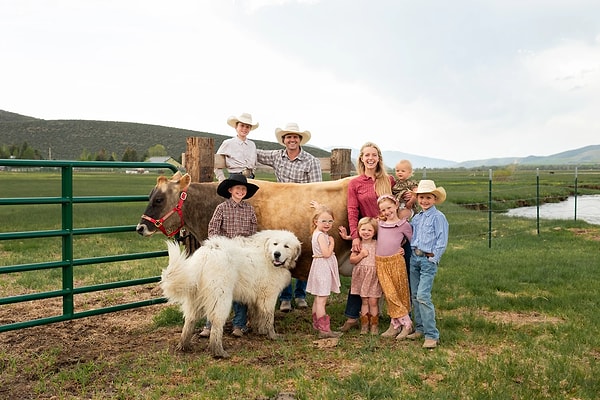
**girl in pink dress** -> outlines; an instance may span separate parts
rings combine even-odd
[[[351,289],[351,294],[360,296],[362,301],[360,318],[361,324],[361,334],[371,333],[376,336],[379,332],[378,326],[379,318],[379,300],[382,295],[382,289],[378,279],[375,258],[377,242],[375,238],[377,232],[378,224],[377,219],[369,217],[363,217],[358,222],[357,230],[361,240],[361,247],[360,251],[353,251],[350,256],[350,262],[355,265],[352,272]],[[347,238],[352,239],[348,235]]]
[[[307,282],[307,291],[315,296],[312,308],[313,327],[319,332],[319,338],[335,338],[341,336],[341,332],[330,331],[330,317],[326,312],[326,303],[331,292],[340,293],[340,282],[337,259],[334,253],[334,240],[328,233],[332,226],[334,221],[333,213],[327,206],[319,205],[313,214],[312,222],[314,229],[311,242],[313,251],[313,259]]]

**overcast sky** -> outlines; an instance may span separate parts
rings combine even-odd
[[[45,119],[81,119],[138,122],[230,135],[235,133],[226,123],[227,116],[249,111],[260,125],[249,138],[274,141],[274,130],[292,120],[313,134],[310,144],[321,147],[359,147],[366,141],[375,141],[381,148],[455,161],[501,157],[544,156],[600,142],[600,0],[457,0],[452,1],[358,0],[187,0],[0,0],[0,109]]]

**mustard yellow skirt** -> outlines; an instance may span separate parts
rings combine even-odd
[[[408,280],[404,256],[400,254],[396,254],[391,256],[376,256],[377,275],[386,300],[388,313],[391,318],[400,318],[407,315],[410,310],[410,296]]]

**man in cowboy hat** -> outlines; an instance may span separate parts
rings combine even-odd
[[[278,128],[275,131],[275,135],[278,142],[286,148],[278,150],[257,150],[257,158],[259,163],[273,167],[278,182],[286,182],[305,183],[322,181],[322,173],[319,160],[315,157],[300,147],[310,141],[311,135],[309,131],[301,131],[297,123],[287,123],[284,129]]]
[[[310,140],[311,136],[309,130],[301,131],[297,123],[291,122],[282,129],[278,127],[275,131],[275,135],[279,143],[286,148],[279,150],[257,150],[257,159],[259,163],[273,167],[278,182],[290,182],[301,183],[318,182],[322,181],[322,172],[319,160],[315,157],[300,147]],[[297,308],[307,308],[306,295],[306,281],[296,279],[296,285],[294,293]],[[292,297],[292,282],[288,287],[283,290],[280,296],[280,310],[286,312],[291,311],[292,307],[291,303]]]
[[[253,206],[243,200],[251,198],[256,192],[260,188],[256,185],[248,182],[245,176],[241,174],[231,174],[229,178],[221,181],[217,188],[217,193],[226,199],[216,207],[208,226],[208,237],[219,235],[231,238],[237,236],[250,236],[257,232],[257,217]],[[237,337],[243,336],[247,331],[247,305],[235,301],[233,304],[234,315],[232,323],[233,327],[232,334]],[[204,328],[200,334],[201,337],[210,337],[210,321],[207,321]]]
[[[237,134],[236,137],[224,140],[218,149],[216,153],[225,156],[226,166],[229,174],[242,174],[249,178],[254,178],[254,170],[256,166],[256,148],[255,143],[251,140],[247,139],[249,132],[255,129],[259,126],[259,122],[253,123],[251,114],[243,113],[239,116],[230,116],[227,120],[227,124],[234,128]],[[222,168],[215,168],[214,172],[217,179],[220,182],[226,178]]]
[[[413,228],[412,251],[410,262],[410,277],[411,301],[413,309],[415,332],[406,337],[413,340],[425,337],[423,348],[434,349],[439,341],[439,332],[436,326],[434,306],[432,302],[431,293],[434,278],[436,274],[439,262],[446,249],[448,241],[448,223],[444,214],[435,207],[446,200],[446,190],[442,187],[436,187],[434,180],[421,180],[416,190],[417,201],[422,210],[412,218],[411,223]]]

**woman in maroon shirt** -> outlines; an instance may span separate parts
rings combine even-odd
[[[377,145],[371,142],[367,142],[361,147],[357,162],[357,168],[359,175],[349,182],[347,207],[349,224],[353,252],[360,252],[361,244],[357,229],[359,219],[363,217],[370,217],[377,218],[379,214],[377,199],[381,195],[391,193],[391,189],[395,182],[394,178],[386,172],[382,157],[381,151]],[[348,319],[339,330],[346,332],[352,328],[360,326],[359,317],[362,301],[359,295],[353,295],[349,292],[345,311],[345,315]],[[345,234],[345,228],[340,228],[340,232]]]

